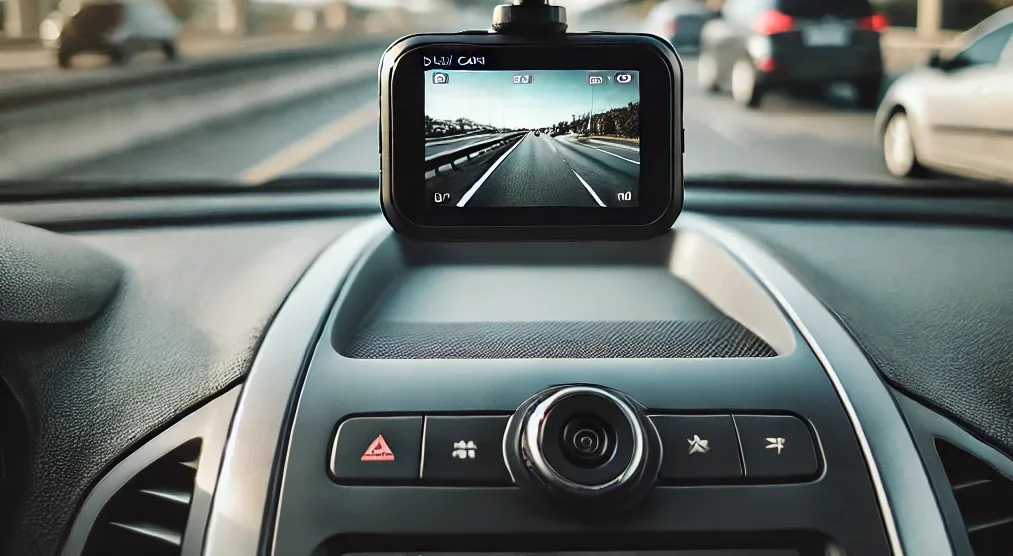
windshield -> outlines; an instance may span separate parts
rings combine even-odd
[[[131,0],[125,3],[81,0],[0,0],[0,183],[83,183],[90,187],[136,184],[255,186],[280,179],[340,177],[360,185],[379,174],[376,66],[386,45],[407,33],[488,29],[496,0]],[[997,33],[974,51],[982,54],[960,67],[932,54],[952,47],[955,37],[986,20],[1013,21],[1007,0],[659,0],[552,0],[566,9],[570,31],[599,30],[656,34],[673,45],[683,63],[684,172],[689,186],[715,180],[874,183],[926,188],[941,179],[1002,185],[1013,180],[1013,49],[1010,32]],[[554,87],[561,95],[582,96],[564,74],[542,74],[534,67],[526,82],[515,81],[517,95],[452,94],[455,90],[493,91],[476,77],[427,74],[426,155],[437,168],[454,149],[532,134],[519,152],[539,145],[605,151],[601,163],[639,165],[640,130],[650,124],[651,114],[639,114],[639,77],[600,88],[560,109],[537,95]],[[585,181],[598,170],[567,163]],[[36,1],[34,12],[11,8]],[[637,177],[636,169],[609,174]],[[119,26],[127,5],[130,21]],[[445,90],[436,80],[451,79]]]

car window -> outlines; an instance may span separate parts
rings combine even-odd
[[[1010,23],[981,37],[958,54],[958,58],[963,65],[968,66],[993,65],[997,64],[1013,33],[1013,23]]]
[[[827,16],[832,16],[842,18],[857,18],[869,16],[875,13],[869,0],[777,0],[776,4],[777,10],[792,17],[809,18],[821,18]]]
[[[76,31],[91,34],[98,34],[106,31],[120,23],[122,19],[124,11],[124,6],[120,4],[91,4],[83,7],[72,19],[70,23],[71,27]]]

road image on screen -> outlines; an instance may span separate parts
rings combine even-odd
[[[540,70],[523,71],[490,71],[426,70],[425,75],[425,187],[428,200],[438,205],[465,207],[638,207],[640,174],[639,75],[634,71]]]

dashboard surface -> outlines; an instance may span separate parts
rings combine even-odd
[[[26,416],[33,442],[27,458],[33,462],[3,552],[9,554],[56,554],[83,499],[103,474],[138,446],[246,377],[267,329],[295,284],[330,243],[361,223],[374,209],[366,206],[351,217],[293,220],[291,215],[268,222],[169,222],[141,227],[104,223],[101,230],[73,232],[74,236],[120,262],[126,270],[122,286],[98,318],[84,325],[4,329],[0,373]],[[1013,452],[1013,403],[1013,296],[1013,237],[1004,223],[973,226],[960,221],[933,222],[922,214],[918,222],[817,218],[756,213],[755,207],[745,215],[719,210],[713,220],[745,236],[770,253],[838,318],[887,382],[1009,457]],[[525,290],[524,260],[513,270],[473,264],[454,269],[422,254],[422,264],[410,261],[402,280],[383,284],[354,311],[353,323],[416,322],[428,318],[452,325],[473,320],[582,320],[590,314],[603,315],[613,303],[616,314],[635,319],[669,319],[674,315],[696,319],[714,317],[715,306],[687,291],[658,266],[635,279],[626,299],[604,296],[630,279],[622,268],[604,269],[607,285],[595,284],[580,269],[558,273],[545,289],[553,303],[503,303],[496,312],[476,313],[492,291]],[[534,387],[513,391],[505,377],[498,394],[484,394],[486,402],[505,396],[492,407],[458,408],[509,411]],[[345,360],[366,369],[378,362],[359,357]],[[687,211],[711,211],[713,204],[695,209],[689,196]],[[423,411],[426,401],[403,406]],[[395,399],[408,400],[409,392],[397,391]],[[646,383],[641,394],[655,401]],[[867,202],[876,203],[876,195],[864,194]],[[426,362],[434,370],[447,363]],[[354,401],[340,412],[353,413]],[[342,284],[335,278],[332,295]],[[801,351],[808,340],[797,338]]]

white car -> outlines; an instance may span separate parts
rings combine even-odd
[[[1013,182],[1013,8],[1007,8],[995,14],[957,39],[962,48],[952,48],[952,53],[934,54],[926,65],[899,78],[886,93],[877,113],[876,129],[881,139],[883,159],[889,172],[896,177],[925,177],[929,168],[973,178]]]

